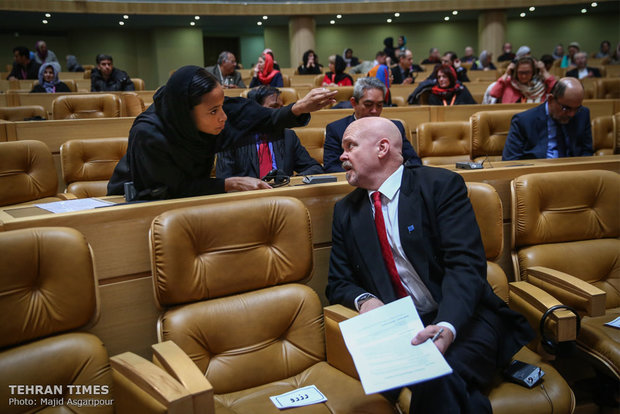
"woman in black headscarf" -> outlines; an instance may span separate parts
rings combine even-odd
[[[326,73],[323,79],[322,86],[353,86],[353,80],[350,75],[343,72],[346,68],[346,64],[343,58],[339,55],[333,55],[328,58],[330,72]]]
[[[476,104],[476,103],[467,88],[456,79],[456,71],[451,67],[447,67],[439,65],[435,68],[437,82],[430,90],[430,94],[428,97],[428,105],[440,105],[447,106],[467,104]]]
[[[135,120],[130,132],[127,153],[117,165],[108,185],[108,195],[123,195],[127,186],[126,198],[130,201],[141,199],[146,200],[176,198],[264,188],[270,188],[265,182],[251,177],[211,178],[215,153],[232,146],[248,134],[305,125],[309,119],[308,113],[331,103],[334,93],[320,89],[315,89],[297,103],[275,110],[264,108],[256,102],[242,98],[225,98],[222,88],[216,79],[203,68],[196,66],[185,66],[176,71],[165,85],[156,92],[153,104]]]

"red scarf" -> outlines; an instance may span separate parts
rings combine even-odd
[[[279,72],[279,71],[273,69],[274,64],[273,59],[270,54],[263,54],[264,62],[264,66],[263,71],[258,73],[258,78],[261,83],[265,85],[269,85],[272,80]]]

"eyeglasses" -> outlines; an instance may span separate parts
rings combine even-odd
[[[577,112],[580,108],[581,110],[582,105],[575,107],[574,108],[566,105],[561,104],[558,102],[563,112]]]

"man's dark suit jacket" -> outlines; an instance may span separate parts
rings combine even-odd
[[[425,70],[417,64],[415,64],[410,68],[403,73],[399,65],[397,65],[392,69],[392,73],[394,78],[392,84],[403,84],[404,79],[411,76],[414,80],[417,75],[417,72],[422,72]]]
[[[324,147],[323,161],[325,172],[343,172],[344,170],[339,159],[343,151],[342,146],[342,139],[346,129],[355,119],[354,115],[351,115],[331,123],[326,126],[326,133]],[[399,121],[391,120],[398,128],[401,133],[403,140],[403,146],[402,150],[403,156],[405,162],[409,160],[414,163],[421,165],[422,163],[420,159],[410,143],[407,139],[403,124]]]
[[[602,76],[599,69],[598,68],[590,67],[586,67],[586,68],[588,72],[592,72],[593,76],[598,78],[602,77]],[[566,77],[570,77],[579,78],[578,72],[580,71],[576,68],[566,72]]]
[[[547,116],[545,112],[545,103],[513,116],[507,138],[504,146],[502,160],[543,159],[547,157],[548,136],[547,125]],[[568,135],[567,140],[567,156],[593,156],[591,127],[590,120],[590,113],[588,107],[581,107],[564,129]]]
[[[458,336],[466,334],[464,328],[476,311],[482,316],[489,312],[497,314],[502,322],[501,327],[494,327],[504,331],[500,338],[498,361],[499,366],[507,363],[515,352],[532,339],[533,333],[524,318],[511,310],[492,290],[486,279],[486,259],[479,230],[464,182],[460,175],[444,169],[421,166],[405,166],[400,190],[398,211],[400,240],[405,254],[439,306],[432,325],[445,320],[455,327]],[[367,190],[358,188],[335,205],[332,232],[332,247],[326,295],[331,304],[340,304],[355,309],[354,299],[365,291],[373,294],[385,303],[397,300],[382,257]]]
[[[274,154],[276,159],[276,164],[279,170],[290,176],[295,172],[301,175],[320,174],[324,172],[320,163],[311,157],[301,143],[295,132],[289,129],[284,129],[284,139],[277,139],[272,141]],[[222,152],[217,154],[216,169],[216,177],[221,178],[227,178],[233,176],[248,176],[258,178],[260,170],[255,138],[252,136],[245,139],[242,146]]]

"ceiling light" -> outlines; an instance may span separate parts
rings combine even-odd
[[[400,17],[400,13],[397,12],[395,13],[394,14],[395,17]]]
[[[449,16],[445,16],[444,19],[444,21],[449,21],[450,19],[450,17]]]
[[[119,21],[119,25],[123,26],[125,23],[123,21]]]
[[[262,21],[258,21],[257,24],[259,26],[261,26],[263,24]]]
[[[391,23],[392,21],[392,19],[388,18],[387,21],[387,23]]]
[[[263,20],[267,20],[268,18],[269,17],[265,15],[261,18],[263,18]]]
[[[533,6],[532,5],[529,9],[530,13],[531,12],[535,11],[536,8]]]
[[[129,20],[129,16],[125,14],[124,16],[123,14],[123,19],[127,20],[128,18]]]
[[[341,19],[343,17],[341,16],[343,15],[340,14],[336,15],[337,20],[338,19]]]
[[[51,14],[50,13],[46,13],[45,16],[46,18],[50,18],[51,16]]]
[[[48,20],[44,20],[46,19],[42,20],[43,25],[44,24],[48,24]]]
[[[195,20],[200,20],[200,16],[197,15],[195,16],[194,17]]]
[[[333,24],[331,25],[335,24],[335,20],[330,20],[330,24]]]
[[[452,15],[458,15],[458,11],[454,10],[453,12],[452,10]]]
[[[596,2],[592,2],[591,5],[591,7],[597,7],[598,4]]]
[[[582,10],[581,8],[581,13],[583,14],[587,13],[587,9],[583,8]]]
[[[520,12],[520,17],[525,17],[526,15],[525,11],[524,13],[523,11],[521,14]]]

